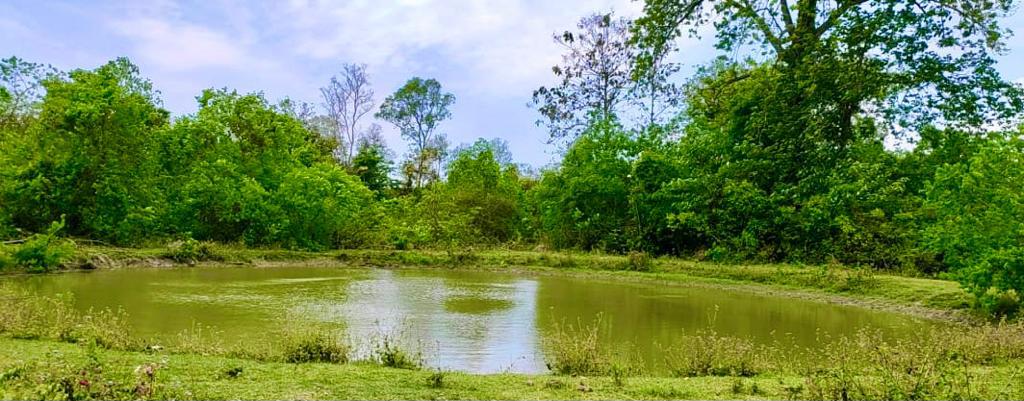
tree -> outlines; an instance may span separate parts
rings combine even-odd
[[[541,87],[534,91],[531,106],[536,107],[543,117],[537,124],[548,126],[552,140],[567,139],[571,141],[588,127],[592,112],[602,119],[618,114],[620,104],[627,99],[633,85],[631,68],[635,53],[629,42],[631,22],[624,18],[617,18],[609,14],[592,14],[581,19],[577,25],[579,31],[575,33],[566,31],[560,35],[554,35],[554,41],[566,49],[566,53],[562,57],[562,64],[553,67],[553,73],[562,80],[556,88]]]
[[[449,108],[454,102],[455,98],[452,94],[443,92],[437,80],[414,77],[394,93],[386,98],[375,117],[389,122],[398,127],[402,136],[411,142],[410,164],[402,169],[409,173],[410,183],[414,188],[422,187],[431,175],[429,170],[432,163],[439,161],[442,152],[435,131],[440,122],[451,117]]]
[[[15,185],[7,193],[4,201],[18,227],[38,231],[66,214],[69,234],[87,235],[121,243],[131,243],[155,232],[161,205],[161,194],[154,181],[157,165],[153,156],[155,135],[167,127],[170,113],[159,107],[159,99],[150,82],[139,75],[138,68],[126,59],[120,58],[93,70],[77,70],[70,73],[67,80],[55,77],[43,81],[46,94],[40,106],[39,124],[25,144],[31,150],[30,157],[20,161]]]
[[[1005,299],[1016,299],[1014,303],[1019,303],[1024,291],[1024,195],[1024,141],[1020,140],[1022,132],[997,135],[985,143],[967,159],[957,163],[948,163],[939,167],[927,189],[924,211],[934,218],[924,231],[924,246],[928,249],[938,252],[964,287],[975,295],[981,306],[992,312],[1005,313]]]
[[[378,198],[383,197],[392,186],[392,180],[390,176],[393,164],[388,155],[388,151],[383,144],[365,141],[360,144],[359,150],[352,162],[352,171],[364,184],[369,189],[375,193]]]
[[[370,86],[365,64],[345,64],[342,70],[341,77],[332,77],[330,83],[321,89],[323,104],[335,127],[334,131],[338,136],[340,146],[338,157],[344,164],[350,165],[355,151],[361,130],[358,122],[374,108],[374,94]]]
[[[521,213],[520,199],[523,191],[517,168],[511,162],[511,157],[504,142],[497,138],[489,141],[481,138],[471,145],[459,147],[447,169],[447,189],[454,199],[454,207],[450,214],[469,213],[469,222],[480,236],[474,241],[497,243],[509,241],[517,235]]]
[[[627,233],[632,225],[630,201],[629,176],[631,172],[631,162],[638,154],[637,142],[614,119],[604,120],[598,119],[572,144],[558,169],[544,174],[534,194],[536,200],[542,232],[548,241],[555,246],[585,249],[599,249],[615,252],[625,251],[629,247]]]
[[[634,30],[644,51],[637,62],[641,68],[651,65],[687,27],[692,32],[712,20],[718,32],[718,46],[727,52],[749,43],[756,43],[770,56],[788,84],[780,88],[786,95],[784,100],[804,113],[824,113],[835,127],[827,139],[839,144],[851,140],[852,120],[864,112],[863,105],[874,102],[893,126],[916,127],[939,120],[979,128],[986,123],[1013,116],[1024,107],[1021,88],[1004,81],[995,70],[993,55],[1001,50],[1006,31],[999,26],[999,18],[1011,10],[1013,0],[982,1],[938,0],[909,1],[897,0],[728,0],[717,2],[702,0],[646,0],[645,16],[638,20]]]
[[[44,94],[43,81],[56,75],[56,70],[51,66],[28,62],[13,56],[6,59],[0,60],[0,126],[10,124],[20,117],[31,116],[38,112],[38,106]]]

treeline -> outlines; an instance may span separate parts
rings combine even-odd
[[[1024,108],[1022,87],[1004,81],[992,67],[1004,33],[996,22],[1012,4],[990,4],[955,10],[945,1],[924,1],[911,8],[900,1],[830,3],[808,0],[745,11],[741,2],[651,1],[637,22],[600,14],[583,18],[576,30],[555,36],[568,52],[555,70],[560,84],[535,90],[533,103],[564,155],[561,163],[536,175],[515,164],[501,140],[482,140],[453,148],[438,130],[456,99],[432,79],[413,78],[377,106],[363,66],[350,65],[323,90],[323,114],[305,103],[268,101],[262,95],[210,89],[198,96],[199,112],[172,120],[152,87],[129,61],[121,58],[96,69],[61,73],[14,58],[4,60],[0,109],[0,234],[20,239],[63,221],[65,234],[123,245],[192,239],[318,250],[357,247],[459,249],[500,244],[688,256],[719,261],[833,262],[910,274],[945,275],[959,279],[989,311],[1018,305],[1024,279],[1024,130],[1015,127]],[[669,62],[674,37],[715,18],[722,50],[761,46],[765,61],[718,59],[678,86],[679,65]],[[398,128],[411,151],[398,162],[380,137],[380,127],[359,124],[370,113]],[[913,145],[891,146],[896,139]]]

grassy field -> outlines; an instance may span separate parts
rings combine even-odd
[[[73,391],[84,397],[89,390],[100,399],[109,390],[97,388],[109,381],[112,398],[143,398],[228,399],[660,399],[683,398],[696,399],[781,398],[787,386],[798,386],[802,381],[797,377],[764,377],[739,379],[744,388],[733,391],[736,380],[724,377],[691,379],[646,377],[627,378],[618,386],[611,377],[534,376],[510,374],[476,375],[449,372],[438,375],[435,371],[399,369],[361,363],[341,364],[314,363],[304,364],[277,363],[209,356],[110,351],[47,341],[2,339],[0,343],[0,395],[3,399],[40,397],[54,399],[67,395],[64,388],[46,389],[46,383],[71,382]],[[155,368],[151,386],[144,371],[148,365]],[[153,387],[151,394],[136,392],[140,384]],[[78,383],[88,379],[93,390]],[[756,387],[758,394],[750,394],[750,387]]]
[[[727,265],[667,258],[531,251],[489,250],[457,252],[352,250],[316,253],[210,245],[198,258],[172,257],[165,248],[129,249],[80,245],[68,269],[156,268],[179,265],[234,265],[254,268],[291,265],[482,269],[531,275],[556,274],[615,280],[648,281],[666,285],[715,287],[891,310],[963,323],[925,333],[909,342],[892,343],[863,332],[818,351],[812,361],[791,362],[776,350],[755,348],[745,341],[702,332],[684,340],[677,361],[680,368],[668,377],[650,376],[619,365],[583,336],[560,336],[555,350],[583,350],[587,352],[552,352],[550,361],[559,373],[539,375],[499,374],[478,375],[418,368],[393,368],[382,358],[352,362],[344,354],[346,346],[317,337],[302,337],[299,342],[266,352],[212,348],[195,340],[155,347],[133,336],[124,322],[128,317],[109,312],[77,316],[63,300],[34,297],[30,294],[0,291],[6,307],[0,310],[0,399],[19,399],[621,399],[1018,399],[1024,396],[1024,323],[984,324],[969,312],[969,298],[954,282],[880,274],[837,266]]]

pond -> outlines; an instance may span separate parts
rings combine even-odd
[[[197,324],[217,330],[225,343],[267,338],[290,328],[313,325],[338,328],[356,344],[383,333],[396,335],[418,345],[430,366],[476,373],[506,372],[538,373],[546,371],[542,343],[560,322],[592,322],[599,314],[611,329],[603,340],[616,349],[627,349],[655,366],[662,345],[671,343],[682,334],[713,327],[719,334],[749,338],[759,343],[782,342],[796,348],[820,345],[819,338],[855,333],[861,329],[877,329],[889,336],[908,336],[929,323],[896,314],[797,299],[764,296],[740,291],[570,276],[515,274],[454,269],[358,269],[299,266],[266,268],[236,267],[153,269],[129,269],[6,278],[40,294],[73,293],[76,308],[124,308],[137,334],[163,340]]]

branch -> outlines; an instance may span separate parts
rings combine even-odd
[[[765,20],[759,15],[757,13],[749,2],[745,0],[737,0],[735,3],[741,13],[748,16],[761,31],[765,36],[765,37],[775,50],[777,54],[782,54],[784,49],[783,48],[781,40],[774,34]]]
[[[790,8],[787,0],[779,0],[781,12],[786,29],[791,35],[795,33],[795,27],[792,16]]]
[[[867,0],[848,0],[844,1],[841,1],[838,7],[831,12],[829,14],[825,21],[819,27],[815,29],[815,34],[819,37],[834,27],[834,26],[839,20],[844,15],[850,10],[859,5],[867,2]]]

